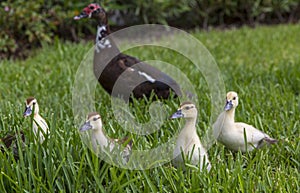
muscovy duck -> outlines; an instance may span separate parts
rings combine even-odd
[[[103,7],[96,3],[92,3],[85,7],[79,15],[74,17],[75,21],[84,18],[91,18],[96,20],[98,24],[97,29],[96,42],[94,54],[94,73],[99,82],[106,91],[111,95],[118,97],[127,96],[128,91],[130,95],[137,99],[145,97],[148,99],[153,91],[157,97],[163,99],[168,99],[171,95],[171,91],[174,97],[180,96],[181,94],[180,86],[170,77],[156,68],[137,59],[137,58],[121,53],[120,51],[110,36],[110,29],[108,23],[107,15]],[[119,77],[121,80],[121,85],[116,92],[113,92],[114,86]],[[126,76],[120,76],[125,72],[126,72]]]

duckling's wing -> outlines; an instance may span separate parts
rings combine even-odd
[[[42,129],[44,133],[42,134],[49,132],[49,128],[47,122],[40,116],[36,118],[35,119],[35,120],[39,127]]]
[[[115,147],[117,150],[121,150],[121,154],[119,156],[123,157],[122,158],[122,163],[125,164],[128,162],[131,154],[132,148],[132,140],[130,140],[130,142],[128,137],[126,137],[122,139],[110,139],[111,143],[110,144],[110,151],[114,151]],[[125,147],[124,144],[125,144],[127,145]],[[129,143],[127,144],[125,143]]]
[[[244,134],[244,128],[245,130],[248,144],[249,143],[251,143],[257,147],[257,146],[263,139],[268,138],[269,138],[269,136],[263,132],[257,129],[251,125],[245,123],[239,122],[235,123],[235,125],[240,133]]]

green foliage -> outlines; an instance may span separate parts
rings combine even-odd
[[[300,15],[299,14],[300,4],[298,0],[270,0],[266,1],[258,0],[252,0],[248,1],[242,0],[225,1],[221,0],[190,0],[189,4],[191,8],[191,12],[188,15],[192,24],[195,26],[201,26],[205,28],[211,25],[244,24],[269,23],[290,22],[299,20]]]
[[[40,46],[42,42],[51,43],[55,35],[59,35],[60,29],[71,22],[67,22],[74,14],[74,6],[71,1],[47,1],[43,0],[31,1],[15,0],[17,1],[9,0],[1,1],[0,33],[1,37],[0,46],[0,57],[23,56],[26,50]],[[64,35],[70,34],[70,30],[68,30]],[[73,29],[71,25],[71,27],[67,29]]]
[[[208,151],[212,165],[212,171],[208,173],[199,171],[191,168],[185,172],[176,169],[170,164],[143,171],[126,170],[115,167],[102,162],[82,143],[72,112],[72,95],[71,91],[77,69],[85,55],[93,44],[74,44],[55,41],[53,45],[44,44],[35,56],[23,61],[14,61],[4,60],[0,62],[0,135],[30,127],[30,119],[23,119],[24,99],[33,95],[38,99],[41,113],[48,123],[51,131],[51,139],[42,145],[35,144],[31,138],[27,143],[18,163],[14,161],[11,152],[0,153],[0,192],[299,192],[300,147],[299,138],[300,97],[299,93],[300,87],[300,38],[300,25],[273,26],[253,29],[246,27],[237,30],[223,31],[198,32],[194,34],[210,51],[215,58],[221,71],[227,90],[234,90],[238,92],[240,101],[236,114],[237,121],[244,121],[257,127],[279,140],[278,144],[271,147],[244,154],[230,152],[220,144],[214,144]],[[127,51],[132,55],[144,59],[157,59],[161,58],[182,70],[195,85],[200,104],[198,119],[198,132],[201,138],[209,127],[210,107],[210,101],[204,79],[187,60],[182,60],[182,56],[153,48],[142,47]],[[105,132],[112,137],[124,136],[124,131],[112,114],[109,97],[99,85],[96,90],[96,98],[100,100],[96,105],[97,110],[101,113],[105,127]],[[154,147],[163,142],[167,142],[179,129],[179,122],[170,121],[171,128],[163,128],[153,134],[145,136],[133,136],[134,148],[139,149]],[[136,105],[137,118],[144,120],[143,109]],[[174,112],[179,104],[173,106],[171,102],[170,114]]]
[[[3,41],[3,46],[1,46],[0,51],[9,52],[13,52],[22,46],[21,49],[28,48],[30,44],[35,44],[40,42],[41,40],[50,42],[50,37],[52,34],[45,30],[47,24],[44,22],[47,18],[47,15],[39,14],[40,8],[41,10],[40,2],[29,2],[25,3],[21,6],[18,5],[22,2],[14,1],[1,2],[1,7],[7,9],[2,13],[4,14],[1,18],[0,24],[2,27],[1,31],[1,35],[5,37],[2,41]]]
[[[100,2],[107,11],[111,17],[111,24],[119,27],[137,24],[148,23],[156,23],[167,24],[184,28],[191,27],[200,27],[207,28],[210,26],[215,26],[235,24],[248,24],[253,25],[257,23],[277,23],[298,21],[300,17],[300,4],[298,0],[270,0],[266,1],[256,0],[247,1],[243,0],[226,1],[220,0],[179,0],[175,1],[171,0],[111,0],[113,1],[105,0]],[[5,0],[0,3],[1,14],[0,21],[0,58],[19,57],[28,56],[28,49],[39,47],[44,42],[52,43],[56,36],[62,39],[77,41],[84,34],[88,36],[94,34],[94,27],[86,24],[86,20],[73,22],[73,17],[77,14],[89,3],[94,1],[83,2],[78,0],[72,1],[48,0],[27,1],[21,0]]]
[[[123,15],[126,20],[126,24],[143,23],[158,23],[167,24],[167,20],[174,18],[180,17],[181,14],[185,12],[191,10],[185,0],[180,0],[176,1],[170,0],[132,0],[120,1],[116,0],[114,3],[118,5],[125,14]]]

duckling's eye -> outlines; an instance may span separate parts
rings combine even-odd
[[[236,100],[236,97],[233,97],[233,100]]]
[[[183,109],[188,110],[194,107],[192,107],[192,106],[188,106]]]
[[[99,119],[96,117],[92,119],[94,120],[92,121],[97,121]]]

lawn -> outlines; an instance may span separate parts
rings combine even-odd
[[[92,46],[92,42],[76,44],[57,41],[52,46],[45,44],[42,49],[35,50],[33,56],[25,60],[0,62],[0,86],[1,90],[0,111],[0,132],[2,137],[7,133],[29,128],[31,124],[29,119],[23,119],[24,101],[29,95],[38,98],[41,114],[48,122],[51,132],[50,139],[41,145],[35,144],[30,136],[18,162],[14,161],[11,153],[0,153],[0,192],[300,192],[300,136],[299,132],[300,122],[300,25],[278,25],[280,26],[235,29],[223,31],[213,30],[209,32],[197,31],[190,32],[205,45],[217,62],[227,91],[233,90],[239,93],[239,105],[236,111],[236,120],[251,124],[279,140],[278,145],[246,153],[233,153],[216,142],[208,151],[212,167],[210,172],[202,172],[192,167],[186,171],[174,168],[171,163],[145,170],[126,170],[103,162],[87,148],[81,139],[77,124],[75,124],[72,109],[72,90],[77,69],[86,54]],[[144,60],[153,59],[161,59],[179,68],[193,84],[198,98],[198,133],[201,139],[210,127],[210,95],[208,87],[201,73],[197,73],[189,61],[176,53],[149,46],[143,49],[130,49],[128,53]],[[96,94],[96,108],[102,116],[106,133],[112,137],[122,137],[129,134],[133,139],[133,148],[142,150],[152,148],[166,142],[178,132],[183,121],[167,121],[160,130],[148,136],[138,136],[123,130],[111,111],[110,98],[101,87],[97,85]],[[140,122],[146,122],[149,118],[143,105],[131,107]],[[179,105],[176,100],[165,103],[169,104],[168,113],[171,115]]]

